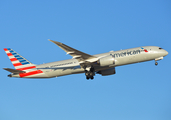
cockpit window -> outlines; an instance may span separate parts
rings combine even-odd
[[[160,48],[158,49],[162,49],[164,48]]]

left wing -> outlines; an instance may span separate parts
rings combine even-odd
[[[56,41],[50,40],[48,40],[54,43],[62,49],[68,54],[70,54],[73,58],[78,60],[81,65],[82,66],[86,64],[87,65],[88,64],[92,64],[92,63],[97,61],[99,59],[97,57],[90,55],[75,49],[68,46],[62,43]]]

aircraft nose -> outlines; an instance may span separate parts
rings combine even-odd
[[[164,56],[168,55],[168,53],[165,49],[164,52]]]

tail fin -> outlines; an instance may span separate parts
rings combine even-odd
[[[36,66],[20,55],[16,52],[10,48],[4,48],[4,50],[11,61],[14,66],[17,70],[25,70],[29,69],[36,68]]]

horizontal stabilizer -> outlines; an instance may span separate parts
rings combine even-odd
[[[17,74],[21,73],[25,73],[25,71],[18,70],[14,69],[7,68],[3,68],[3,69],[8,71],[12,73],[19,73]]]

